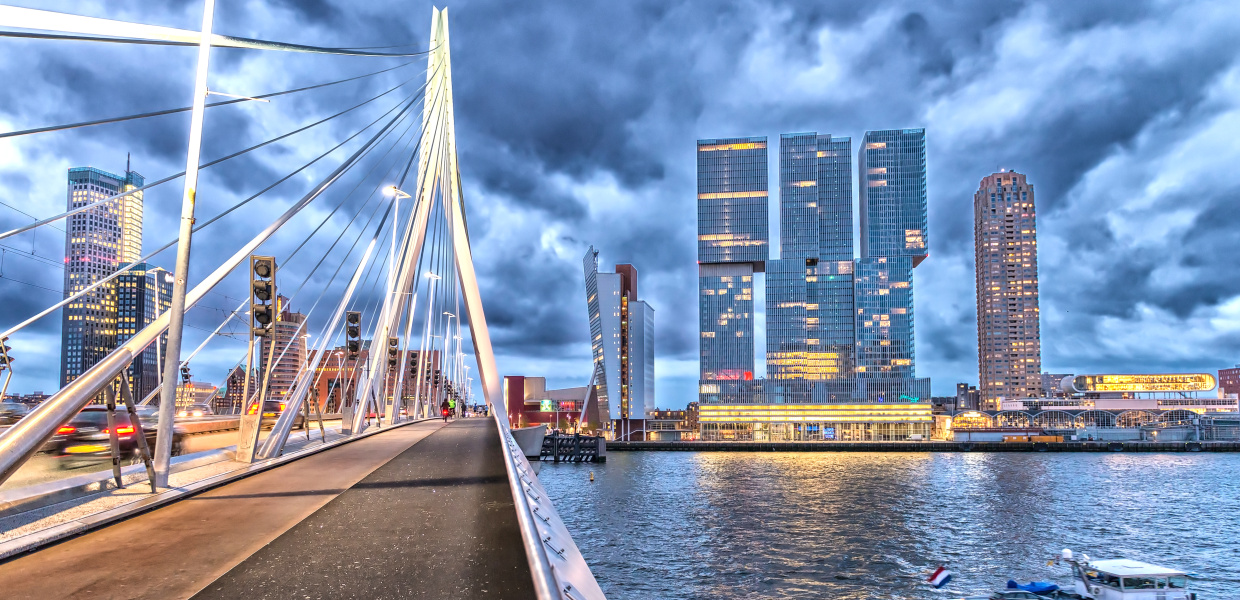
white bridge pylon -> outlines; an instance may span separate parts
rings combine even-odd
[[[388,424],[399,421],[405,365],[392,374],[387,367],[383,343],[391,337],[404,339],[406,352],[412,351],[411,326],[419,300],[418,287],[423,274],[418,271],[428,232],[437,205],[441,203],[453,262],[458,281],[452,283],[459,284],[464,305],[463,323],[469,324],[483,394],[493,413],[507,426],[502,390],[480,296],[467,232],[455,139],[447,8],[433,11],[421,137],[412,216],[401,236],[382,304],[376,318],[367,365],[350,395],[352,410],[350,429],[354,434],[365,430],[372,407]],[[333,336],[322,336],[306,368],[298,374],[288,406],[300,406],[312,389],[318,366],[332,355],[327,345]],[[256,457],[269,458],[280,455],[297,413],[291,410],[283,412]],[[419,397],[415,406],[409,408],[409,415],[420,416],[438,412],[434,399]],[[428,321],[434,318],[435,286],[431,285],[423,301],[433,305],[427,313]],[[340,304],[327,330],[335,332],[345,306]],[[389,213],[393,218],[393,236],[399,221],[396,214]],[[357,277],[346,292],[346,298],[353,293]],[[407,325],[402,338],[400,328],[402,319]],[[422,379],[421,364],[416,376]],[[373,241],[366,258],[374,249]],[[420,380],[415,387],[423,388]]]
[[[416,302],[415,290],[422,275],[417,270],[436,198],[443,202],[454,263],[465,306],[464,322],[469,325],[484,397],[499,416],[506,420],[498,372],[479,292],[467,231],[455,138],[448,17],[445,8],[433,10],[427,73],[427,100],[424,104],[421,143],[417,174],[414,216],[402,243],[394,289],[387,290],[372,340],[386,340],[398,326],[405,308],[412,311]],[[353,430],[360,431],[364,424],[367,404],[386,398],[383,408],[389,423],[396,415],[397,406],[393,398],[387,398],[383,353],[372,350],[369,357],[369,368],[359,385]]]

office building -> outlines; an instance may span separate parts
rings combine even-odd
[[[67,298],[111,275],[123,264],[135,262],[141,257],[143,208],[141,191],[70,216],[66,220],[64,294]],[[62,387],[71,382],[118,346],[117,282],[113,280],[65,306],[62,312],[62,352],[60,378]],[[67,210],[76,209],[144,185],[144,177],[128,169],[123,177],[90,167],[68,170]]]
[[[116,304],[116,342],[118,346],[126,342],[170,308],[172,288],[172,275],[164,269],[141,262],[119,276],[115,280]],[[135,358],[129,369],[129,376],[135,400],[142,400],[157,387],[161,376],[162,357],[166,355],[166,333],[160,337],[160,344],[151,344]]]
[[[854,330],[853,229],[851,138],[809,133],[781,135],[780,144],[780,214],[781,236],[780,259],[769,261],[766,278],[767,376],[773,380],[841,380],[853,377]]]
[[[910,379],[915,377],[913,270],[927,255],[927,197],[924,129],[867,131],[858,152],[858,171],[861,253],[855,272],[856,342],[856,371],[862,379]]]
[[[1040,374],[1041,386],[1041,392],[1040,396],[1046,398],[1065,397],[1066,393],[1061,388],[1061,380],[1072,376],[1071,374],[1055,373],[1050,373],[1044,372]],[[979,409],[983,407],[979,406]]]
[[[600,404],[609,416],[612,434],[618,439],[626,439],[629,432],[642,430],[647,411],[655,409],[654,368],[654,309],[638,298],[638,273],[633,265],[619,264],[614,273],[598,272],[598,252],[591,246],[583,260],[594,369]]]
[[[699,140],[697,146],[697,193],[700,347],[700,397],[703,402],[741,401],[737,394],[749,385],[728,382],[753,381],[755,358],[754,331],[755,327],[754,274],[764,271],[768,257],[768,158],[766,137]]]
[[[218,414],[239,414],[244,400],[245,372],[244,366],[240,365],[230,370],[226,378],[224,395],[217,396],[214,408]],[[251,381],[251,389],[253,389],[253,381]]]
[[[288,299],[280,294],[277,298],[277,319],[273,324],[273,335],[269,337],[261,337],[255,339],[258,373],[269,378],[266,399],[283,401],[293,390],[297,374],[306,359],[306,344],[305,315],[291,311]],[[271,374],[266,374],[268,361],[272,361]],[[261,353],[257,347],[261,342]]]
[[[1044,392],[1041,370],[1038,273],[1034,189],[1027,181],[1025,175],[1009,171],[1002,171],[983,177],[974,198],[975,259],[979,371],[979,383],[985,408],[996,409],[1002,401],[1042,396]]]
[[[1218,372],[1218,379],[1220,396],[1240,395],[1240,363],[1233,368],[1220,369]]]
[[[927,256],[925,139],[923,129],[868,131],[857,154],[857,177],[860,187],[860,258],[854,258],[852,139],[811,132],[780,136],[780,258],[766,264],[767,380],[750,383],[746,377],[708,377],[711,331],[706,327],[719,313],[703,300],[703,372],[700,391],[702,439],[771,440],[880,440],[929,435],[931,426],[929,379],[915,376],[912,271]],[[699,209],[699,256],[702,260],[702,213]],[[699,198],[704,162],[699,142]]]

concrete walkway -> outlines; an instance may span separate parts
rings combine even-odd
[[[7,600],[71,598],[111,599],[188,598],[300,523],[396,457],[424,443],[426,438],[443,427],[442,422],[431,421],[402,427],[335,448],[241,480],[0,564],[0,596]],[[330,554],[333,549],[318,549],[319,553]],[[271,597],[293,597],[289,592]],[[512,513],[510,494],[508,512]]]
[[[396,598],[477,599],[533,598],[533,586],[502,459],[500,443],[493,419],[477,418],[456,421],[400,454],[203,589],[195,598],[205,599],[314,598]]]

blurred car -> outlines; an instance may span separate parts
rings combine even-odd
[[[84,462],[97,462],[101,460],[110,460],[111,451],[107,409],[101,406],[92,406],[85,408],[67,423],[58,428],[50,443],[52,447],[51,453],[63,460],[59,463],[62,468],[74,468]],[[139,456],[137,432],[126,411],[118,410],[115,414],[115,423],[119,449],[122,460],[134,460]],[[149,447],[154,448],[156,433],[155,428],[143,425],[143,431]]]
[[[0,402],[0,425],[10,425],[15,423],[25,416],[31,410],[31,406],[23,403],[15,402]]]
[[[286,406],[285,402],[274,400],[268,400],[263,402],[262,407],[262,414],[261,427],[273,427],[280,414],[285,410]],[[304,425],[304,416],[299,413],[295,416],[293,423],[293,429],[301,429]],[[258,409],[257,405],[252,405],[249,410],[249,414],[252,415],[256,413]]]
[[[214,411],[210,405],[205,403],[193,403],[177,411],[176,415],[178,418],[211,416],[215,414]]]

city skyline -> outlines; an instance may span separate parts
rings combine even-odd
[[[1218,166],[1234,160],[1226,134],[1237,113],[1235,63],[1228,54],[1234,21],[1206,3],[1132,6],[1105,12],[1027,4],[934,7],[892,2],[840,11],[796,7],[741,6],[709,36],[702,28],[718,7],[647,13],[630,6],[579,7],[556,16],[542,8],[498,30],[486,4],[458,11],[457,60],[472,65],[455,96],[475,117],[459,134],[478,250],[507,257],[480,270],[484,299],[497,298],[496,344],[502,372],[548,372],[553,386],[583,385],[589,371],[588,323],[577,302],[580,257],[590,242],[609,249],[616,261],[642,265],[643,292],[660,310],[659,402],[675,408],[693,396],[699,374],[694,271],[693,140],[710,136],[818,130],[858,140],[867,126],[926,127],[932,258],[917,268],[917,369],[934,379],[935,395],[950,395],[955,383],[978,377],[970,204],[979,177],[1006,167],[1029,175],[1038,185],[1043,368],[1051,372],[1178,371],[1226,368],[1240,360],[1236,266],[1218,260],[1233,228],[1235,186]],[[65,168],[87,164],[117,173],[127,151],[151,180],[184,168],[184,124],[169,116],[141,124],[84,128],[72,136],[4,140],[0,176],[5,203],[42,218],[61,209]],[[93,72],[58,101],[37,93],[84,56],[85,46],[48,47],[47,68],[33,72],[16,63],[0,66],[10,79],[31,78],[30,94],[8,90],[2,119],[15,126],[62,123],[69,110],[87,119],[151,110],[142,100],[155,91],[185,89],[184,58],[149,51],[116,57],[108,71],[143,72],[122,94]],[[357,17],[324,30],[331,13],[300,6],[270,25],[270,36],[347,46],[372,28],[395,42],[425,38],[424,27]],[[266,185],[304,155],[257,157],[237,169],[205,170],[200,206],[212,214]],[[249,94],[358,74],[352,63],[289,64],[278,72],[260,59],[244,67],[220,60],[216,73]],[[55,388],[59,324],[40,324],[14,343],[18,356],[15,392]],[[22,316],[60,293],[59,273],[9,251],[5,263],[4,301]],[[260,128],[234,109],[208,111],[205,157],[217,157],[301,124],[285,119]],[[177,191],[155,188],[146,194],[147,252],[158,247],[175,228]],[[608,22],[607,30],[569,39],[571,62],[533,42],[534,21],[551,18],[571,32],[589,23]],[[95,16],[142,15],[143,22],[192,27],[196,18],[176,8],[121,3]],[[237,349],[211,346],[196,359],[195,374],[224,378]],[[15,237],[12,245],[59,262],[57,231]],[[240,245],[227,230],[212,247],[196,247],[194,261],[214,259]],[[331,114],[341,102],[290,99],[303,115]],[[220,30],[245,30],[242,14],[220,10]],[[32,219],[0,206],[3,226],[21,226]],[[203,307],[190,323],[211,329],[219,314]],[[632,50],[624,31],[648,31],[650,43]],[[502,62],[486,58],[500,47],[523,48]],[[1108,290],[1108,294],[1082,294],[1082,280]],[[211,305],[231,310],[235,303],[213,295]],[[1139,342],[1151,338],[1169,340],[1157,350]],[[1101,98],[1089,93],[1096,85],[1115,91]],[[770,239],[779,238],[777,214],[771,217]],[[275,190],[288,202],[303,190]],[[168,267],[170,252],[149,262]],[[281,270],[294,278],[300,265]],[[537,294],[523,287],[539,280]]]

